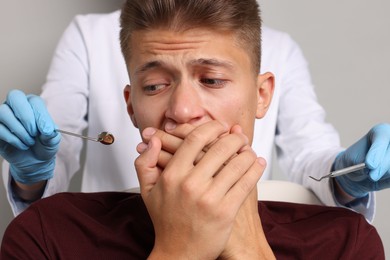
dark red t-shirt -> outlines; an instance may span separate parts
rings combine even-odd
[[[138,259],[146,259],[153,246],[154,240],[154,230],[145,206],[139,194],[115,192],[103,193],[61,193],[39,201],[33,204],[24,212],[13,220],[5,232],[1,249],[1,259]],[[267,239],[278,259],[384,259],[384,251],[382,243],[376,229],[365,220],[362,215],[341,208],[278,202],[271,202],[261,201],[259,205],[259,212]]]

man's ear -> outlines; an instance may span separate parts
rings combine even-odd
[[[131,97],[131,87],[130,85],[126,85],[124,89],[124,98],[126,103],[127,109],[127,111],[134,126],[138,128],[137,122],[136,121],[132,104]]]
[[[272,98],[274,90],[274,76],[272,73],[268,72],[267,73],[261,74],[258,75],[257,81],[258,99],[256,117],[258,119],[264,117],[271,103]]]

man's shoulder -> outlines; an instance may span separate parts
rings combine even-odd
[[[59,229],[66,227],[70,229],[74,228],[75,223],[87,225],[92,222],[99,223],[107,228],[111,228],[113,219],[116,219],[118,222],[123,221],[130,216],[134,219],[143,219],[148,220],[148,214],[140,194],[121,192],[107,192],[85,193],[76,193],[67,192],[56,194],[33,203],[23,212],[17,218],[18,225],[25,223],[41,224],[43,230],[50,230],[54,233]]]
[[[271,246],[279,253],[281,258],[295,256],[295,259],[311,259],[326,255],[326,259],[354,259],[358,257],[361,259],[383,259],[383,246],[379,235],[375,227],[367,222],[364,216],[351,210],[345,208],[278,202],[269,202],[259,202],[259,210],[264,230],[267,235],[267,239]],[[322,245],[320,251],[318,245]],[[321,250],[328,248],[333,250]],[[337,243],[333,242],[336,237]]]
[[[56,208],[61,206],[62,209],[64,205],[72,204],[70,205],[89,206],[97,206],[101,207],[110,208],[114,207],[126,202],[130,201],[141,202],[142,200],[140,194],[124,192],[92,192],[88,193],[82,192],[61,192],[63,193],[58,193],[46,198],[44,198],[36,202],[31,205],[32,208],[45,208],[54,206]]]
[[[286,228],[286,232],[297,229],[302,231],[299,236],[309,238],[319,233],[322,234],[321,239],[325,237],[331,237],[336,233],[344,236],[345,241],[354,237],[358,240],[365,239],[367,236],[380,237],[375,227],[368,222],[363,215],[347,208],[326,206],[301,204],[281,202],[259,202],[259,213],[262,217],[262,221],[270,226],[277,226],[280,228]]]
[[[38,259],[44,259],[44,256],[40,257],[39,255],[54,255],[62,259],[86,258],[99,259],[123,259],[133,256],[138,259],[145,259],[153,246],[154,236],[152,223],[149,217],[139,194],[135,194],[120,192],[101,192],[97,193],[61,193],[40,200],[34,203],[10,223],[6,231],[3,241],[4,255],[23,255],[20,259],[27,259],[25,255],[33,255]],[[20,245],[24,245],[22,250],[16,250]],[[107,246],[101,247],[102,243]]]
[[[317,222],[324,221],[331,219],[335,221],[339,219],[345,221],[349,221],[352,225],[351,221],[356,224],[362,220],[370,226],[370,224],[365,220],[364,216],[347,208],[318,205],[299,204],[295,203],[264,201],[266,202],[259,202],[259,210],[261,214],[266,214],[273,217],[277,222],[294,222],[306,220],[313,219]]]
[[[48,222],[48,223],[57,218],[65,219],[66,217],[71,218],[75,217],[79,219],[86,218],[97,218],[101,215],[107,213],[120,215],[124,214],[133,214],[132,210],[138,209],[143,215],[146,212],[144,204],[140,194],[121,192],[98,192],[92,193],[70,192],[62,192],[39,200],[33,203],[23,212],[17,217],[20,219],[30,219],[32,215],[38,217],[43,222]]]

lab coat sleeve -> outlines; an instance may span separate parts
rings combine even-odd
[[[56,49],[47,78],[41,96],[46,103],[49,112],[59,129],[61,129],[80,134],[87,126],[87,112],[89,88],[89,67],[88,52],[85,45],[84,38],[87,37],[81,28],[82,17],[76,17],[67,28],[62,37]],[[81,139],[62,135],[62,137],[59,151],[56,156],[56,164],[54,172],[54,177],[48,181],[43,197],[67,190],[69,185],[70,180],[80,167],[80,156],[83,144]],[[11,193],[9,174],[7,162],[4,162],[3,168],[4,182],[7,190],[8,198],[14,214],[17,215],[26,208],[29,204],[20,201]]]
[[[337,154],[344,149],[340,145],[339,137],[337,131],[329,124],[325,122],[325,111],[318,102],[311,79],[307,63],[299,47],[289,36],[286,36],[286,41],[291,43],[285,45],[290,47],[283,50],[285,53],[284,70],[280,82],[281,90],[276,132],[275,141],[278,160],[281,170],[287,175],[289,180],[301,184],[314,191],[314,192],[324,204],[332,206],[340,206],[334,198],[332,183],[328,180],[317,182],[309,178],[309,175],[319,177],[329,173],[332,165]],[[369,199],[364,203],[354,209],[365,215],[368,220],[372,220],[374,213],[375,201],[371,193]]]

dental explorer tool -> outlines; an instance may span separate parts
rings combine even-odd
[[[320,181],[325,178],[332,178],[350,173],[355,171],[360,170],[366,167],[365,163],[362,163],[355,165],[338,170],[330,172],[328,175],[325,175],[321,177],[318,179],[312,176],[308,176],[312,179],[316,181]]]

